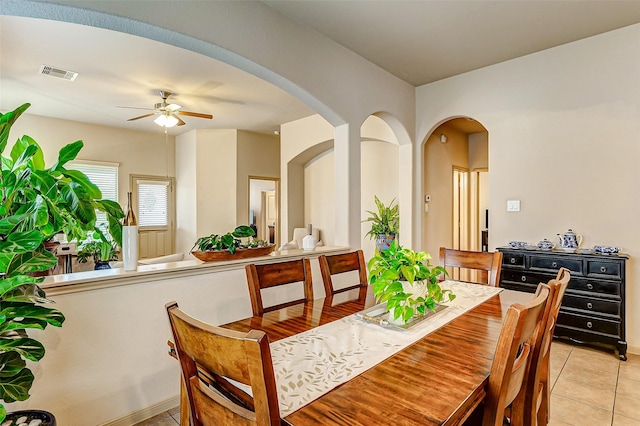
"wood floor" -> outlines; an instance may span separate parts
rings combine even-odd
[[[554,341],[551,354],[551,370],[553,386],[552,390],[550,426],[585,426],[625,426],[629,425],[640,426],[640,355],[628,354],[627,362],[622,362],[612,353],[594,349],[576,346]],[[135,426],[174,426],[179,424],[179,411],[177,407],[145,421],[136,424]]]

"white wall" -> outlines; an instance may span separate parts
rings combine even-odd
[[[637,163],[640,156],[640,122],[638,113],[640,105],[640,87],[637,82],[640,71],[640,24],[628,27],[417,88],[418,141],[423,141],[432,128],[448,117],[464,115],[476,118],[487,128],[489,135],[489,170],[490,249],[512,240],[536,242],[544,238],[552,238],[570,228],[584,236],[583,246],[598,244],[619,246],[632,257],[627,267],[627,342],[640,351],[640,293],[637,283],[640,272],[640,264],[635,260],[640,254],[639,223],[640,199],[637,195],[640,173]],[[506,213],[506,201],[510,199],[521,200],[521,212]],[[422,143],[417,143],[415,149],[420,153]]]
[[[236,222],[237,225],[249,223],[249,217],[248,213],[249,207],[249,176],[254,176],[276,178],[280,178],[280,145],[278,136],[239,130],[237,136],[238,141],[237,148],[237,181],[236,202],[237,208],[236,213],[237,217]]]

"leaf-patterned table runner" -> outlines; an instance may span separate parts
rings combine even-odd
[[[447,280],[440,285],[444,288],[449,288],[457,295],[454,301],[446,303],[449,307],[412,328],[404,331],[385,328],[375,324],[365,322],[352,315],[293,336],[271,343],[271,352],[278,390],[281,416],[285,417],[328,392],[374,366],[500,292],[502,288],[470,284]]]

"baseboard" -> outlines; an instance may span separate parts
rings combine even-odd
[[[109,422],[103,424],[102,426],[130,426],[143,421],[179,406],[180,399],[179,396],[175,396],[164,401],[162,401],[151,406],[131,413]]]
[[[630,346],[628,346],[627,351],[627,353],[630,353],[636,355],[640,355],[640,347]]]

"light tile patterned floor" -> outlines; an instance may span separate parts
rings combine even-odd
[[[551,355],[551,377],[553,385],[552,389],[550,426],[632,426],[640,426],[640,355],[628,354],[627,362],[621,362],[613,353],[595,349],[571,345],[554,340]],[[134,426],[176,426],[179,422],[179,411],[177,407],[169,411],[137,424]]]

